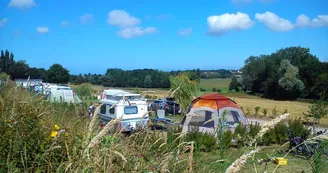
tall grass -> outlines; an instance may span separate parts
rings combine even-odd
[[[194,142],[183,142],[178,139],[174,140],[165,133],[147,130],[137,132],[128,137],[117,134],[111,134],[108,132],[110,128],[114,127],[118,120],[106,125],[104,129],[98,128],[98,124],[96,119],[92,121],[86,116],[78,116],[76,113],[77,106],[66,104],[52,104],[40,98],[13,86],[2,86],[0,94],[0,172],[143,172],[147,171],[160,172],[192,172],[193,168],[193,156]]]

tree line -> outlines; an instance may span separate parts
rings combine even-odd
[[[246,92],[263,95],[263,97],[275,99],[291,99],[302,98],[317,99],[321,98],[327,100],[328,98],[328,62],[322,62],[315,56],[311,54],[309,48],[299,47],[288,47],[279,50],[269,55],[251,56],[245,61],[245,65],[242,69],[243,73],[241,82],[239,82],[234,78],[230,86],[231,89],[242,89]]]

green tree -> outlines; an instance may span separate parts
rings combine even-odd
[[[8,70],[10,75],[12,79],[25,78],[27,78],[29,75],[29,66],[25,63],[26,62],[21,60],[11,65],[10,66],[9,70]]]
[[[312,92],[316,93],[316,95],[322,99],[327,100],[328,100],[328,73],[324,73],[318,76],[314,85],[312,88]]]
[[[69,79],[69,71],[61,65],[59,64],[54,64],[48,69],[47,74],[47,81],[51,83],[68,83]]]
[[[199,83],[196,81],[190,80],[190,78],[188,74],[186,73],[182,73],[175,76],[170,76],[170,79],[171,89],[176,90],[176,91],[173,96],[180,105],[183,112],[184,113],[186,113],[187,106],[189,105],[194,98],[198,96],[199,92]]]
[[[146,75],[148,76],[145,76],[144,81],[144,87],[147,88],[151,88],[152,82],[151,76],[150,75]]]
[[[229,85],[229,90],[236,90],[234,91],[239,92],[241,85],[237,80],[237,78],[238,77],[234,76],[231,81]]]
[[[313,120],[313,132],[315,132],[315,123],[319,123],[320,119],[325,116],[328,115],[328,103],[322,100],[318,100],[313,104],[309,106],[309,109],[307,113],[302,113],[308,118],[312,118]]]
[[[286,96],[290,98],[297,98],[300,96],[304,89],[304,84],[301,80],[297,78],[298,73],[298,69],[297,67],[290,64],[289,60],[284,59],[284,60],[281,61],[280,66],[280,71],[282,72],[283,76],[278,82],[280,87],[281,87],[284,94]]]
[[[7,73],[1,72],[0,75],[0,81],[3,80],[7,80],[7,79],[9,75],[5,74]]]

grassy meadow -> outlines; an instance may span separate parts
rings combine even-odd
[[[211,136],[201,136],[197,133],[185,136],[181,136],[179,128],[166,132],[146,130],[135,132],[130,137],[117,133],[113,130],[118,120],[106,125],[103,129],[99,128],[97,116],[90,118],[81,111],[80,105],[59,104],[52,104],[19,88],[11,86],[1,87],[0,94],[0,151],[0,172],[116,172],[205,172],[224,172],[230,165],[244,154],[255,149],[251,147],[232,147],[225,149],[225,154],[222,153]],[[254,172],[254,164],[259,172],[264,172],[265,166],[257,164],[257,159],[265,158],[269,155],[283,156],[276,151],[280,150],[280,145],[265,146],[261,145],[261,150],[252,158],[248,158],[246,163],[238,163],[241,168],[239,172]],[[310,160],[289,155],[289,165],[278,167],[277,172],[311,172]],[[270,162],[267,169],[271,172],[277,166]],[[321,170],[328,170],[327,163]]]
[[[286,111],[290,113],[293,118],[300,118],[305,120],[304,112],[305,114],[308,110],[308,108],[311,104],[306,102],[294,101],[280,101],[261,98],[257,96],[249,95],[245,93],[241,92],[229,92],[229,84],[232,79],[201,79],[200,88],[207,90],[200,93],[201,95],[211,93],[213,93],[212,88],[218,88],[221,90],[221,94],[225,95],[231,98],[236,101],[239,105],[243,107],[244,111],[247,115],[247,116],[251,117],[255,116],[255,107],[260,107],[257,117],[260,118],[272,118],[278,115],[282,114]],[[162,98],[168,91],[168,89],[148,88],[120,88],[128,91],[140,93],[146,91],[154,91],[154,93],[149,93],[148,96],[154,96],[158,98]],[[328,126],[328,117],[321,118],[320,124],[323,126]],[[93,85],[92,88],[93,91],[98,92],[105,88],[101,86]],[[97,100],[87,100],[88,103],[95,102]],[[267,113],[265,116],[263,109],[267,109]]]

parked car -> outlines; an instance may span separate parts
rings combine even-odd
[[[160,99],[158,100],[154,100],[152,104],[151,102],[151,109],[154,111],[159,110],[157,109],[161,110],[165,110],[165,112],[168,111],[169,107],[165,100]]]
[[[181,113],[181,109],[179,104],[174,101],[167,101],[168,106],[169,108],[168,112],[171,114],[180,114]]]

